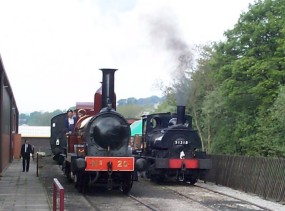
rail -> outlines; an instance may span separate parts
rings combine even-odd
[[[64,189],[58,180],[59,179],[54,178],[53,181],[53,211],[56,211],[57,209],[57,191],[59,191],[59,198],[60,196],[59,203],[59,209],[60,211],[64,211]]]

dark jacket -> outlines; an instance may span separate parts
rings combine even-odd
[[[24,157],[29,157],[30,155],[31,152],[32,154],[32,147],[29,143],[28,145],[26,153],[25,150],[25,144],[23,144],[21,148],[21,156]]]
[[[73,117],[74,123],[75,124],[71,125],[69,123],[68,118],[66,118],[65,123],[65,131],[66,133],[71,132],[73,133],[74,131],[77,120],[77,118],[75,117]]]

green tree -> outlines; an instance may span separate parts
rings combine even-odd
[[[28,114],[20,113],[19,118],[19,125],[27,124],[27,123],[29,120],[30,116]]]
[[[174,90],[172,87],[164,87],[162,91],[163,91],[164,99],[164,101],[158,105],[158,107],[153,111],[156,113],[171,112],[175,112],[176,106],[176,102]]]
[[[285,73],[284,69],[285,65],[285,30],[284,26],[285,20],[285,0],[273,0],[261,0],[249,6],[249,11],[241,15],[234,29],[225,32],[227,39],[226,41],[218,44],[215,49],[215,54],[212,59],[212,67],[215,71],[215,77],[219,85],[219,89],[225,102],[223,109],[226,114],[218,120],[227,123],[226,119],[230,117],[233,127],[229,124],[223,125],[224,129],[218,128],[215,134],[219,134],[216,141],[224,144],[229,137],[225,135],[221,135],[220,131],[225,129],[231,132],[232,147],[231,151],[238,154],[257,155],[264,155],[263,151],[270,149],[270,144],[260,139],[261,135],[259,132],[267,117],[269,109],[273,104],[278,94],[280,85],[284,85]],[[220,144],[216,143],[217,147]]]
[[[52,112],[45,112],[35,111],[29,114],[22,114],[22,113],[19,115],[20,119],[20,125],[25,124],[29,125],[30,126],[50,126],[51,118],[57,115],[65,112],[58,109]]]
[[[266,119],[263,119],[263,122],[260,123],[261,126],[258,134],[260,142],[259,146],[259,150],[260,150],[262,155],[265,156],[270,156],[285,157],[285,132],[284,128],[285,122],[285,112],[284,114],[285,106],[285,86],[281,86],[279,90],[278,96],[272,107],[269,109],[269,113]]]
[[[205,96],[209,94],[214,88],[214,83],[212,69],[210,66],[210,61],[212,57],[213,52],[213,48],[212,44],[201,46],[196,46],[196,50],[200,57],[197,60],[197,65],[195,70],[191,72],[191,80],[189,80],[188,103],[187,101],[188,113],[192,114],[193,118],[193,122],[196,129],[197,129],[202,141],[203,150],[210,152],[211,151],[212,127],[212,120],[207,112],[204,112],[207,115],[203,115],[203,110],[202,109]]]

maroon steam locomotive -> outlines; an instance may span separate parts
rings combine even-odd
[[[115,111],[116,107],[116,102],[114,90],[114,74],[117,69],[101,69],[103,74],[102,87],[97,90],[94,99],[94,109],[85,109],[85,115],[79,118],[75,126],[75,132],[67,136],[63,131],[62,121],[63,116],[54,117],[51,121],[52,128],[51,147],[55,156],[54,157],[63,167],[65,173],[69,180],[73,180],[80,193],[83,192],[89,187],[98,185],[105,186],[109,189],[113,189],[120,188],[124,193],[128,193],[132,187],[134,167],[134,159],[129,145],[130,133],[130,127],[127,121],[122,115]]]

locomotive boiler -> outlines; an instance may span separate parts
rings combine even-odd
[[[115,111],[114,77],[115,69],[101,69],[103,74],[102,87],[95,95],[95,103],[94,110],[96,110],[96,106],[100,105],[101,110],[99,110],[92,115],[86,115],[79,118],[75,126],[75,134],[69,134],[67,138],[66,157],[63,163],[63,168],[68,179],[73,180],[80,193],[83,192],[89,187],[96,186],[96,185],[105,186],[109,189],[120,188],[124,193],[128,193],[132,187],[134,166],[134,158],[132,155],[131,148],[129,147],[130,131],[130,127],[127,121],[122,115]]]
[[[138,171],[145,172],[147,177],[155,181],[159,182],[173,179],[194,184],[196,183],[199,178],[203,180],[206,174],[211,167],[211,161],[206,157],[206,153],[201,150],[202,146],[201,140],[196,130],[192,129],[192,117],[188,115],[185,115],[185,106],[177,106],[177,113],[160,113],[143,116],[142,121],[142,142],[138,145],[142,146],[134,150],[134,153],[136,157],[136,168]]]

